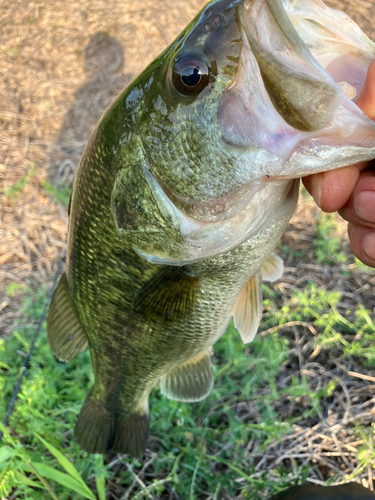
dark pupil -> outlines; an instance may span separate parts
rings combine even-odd
[[[193,87],[197,85],[200,81],[201,79],[201,75],[199,71],[199,68],[195,67],[189,67],[184,69],[181,75],[181,79],[184,84],[189,87]]]

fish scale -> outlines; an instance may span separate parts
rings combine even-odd
[[[375,158],[375,128],[343,90],[354,86],[352,67],[369,65],[375,54],[374,45],[361,33],[345,39],[346,18],[329,11],[343,25],[342,34],[336,25],[334,40],[316,25],[324,25],[327,12],[319,0],[289,2],[278,0],[215,0],[202,10],[177,39],[111,104],[91,135],[78,168],[71,199],[67,265],[52,299],[47,324],[49,343],[57,358],[67,361],[89,346],[95,379],[79,415],[74,436],[85,450],[95,453],[110,451],[140,456],[146,447],[149,417],[148,396],[157,383],[166,397],[184,402],[199,401],[208,395],[213,384],[212,347],[232,320],[245,344],[253,339],[260,322],[262,310],[262,280],[274,281],[282,275],[282,261],[273,252],[296,207],[300,176],[348,165],[357,159]],[[324,67],[327,50],[333,52],[328,64],[338,57],[348,67],[347,80]],[[314,43],[314,29],[320,43]],[[308,44],[315,46],[313,57]]]

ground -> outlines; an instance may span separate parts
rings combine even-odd
[[[66,245],[67,215],[66,200],[81,153],[93,127],[118,92],[134,79],[186,25],[205,2],[199,0],[133,1],[97,0],[38,2],[2,0],[0,17],[0,336],[11,336],[16,320],[22,318],[21,306],[25,299],[22,287],[27,283],[35,290],[51,282]],[[321,482],[333,476],[340,482],[352,474],[367,487],[374,489],[374,469],[369,465],[361,468],[357,453],[366,441],[356,433],[357,422],[369,429],[375,418],[375,371],[352,357],[347,365],[342,363],[343,345],[333,345],[329,351],[318,346],[314,340],[318,334],[314,323],[296,319],[286,323],[280,331],[289,341],[289,357],[281,367],[278,380],[279,389],[297,372],[317,391],[331,380],[339,381],[320,409],[320,420],[304,419],[278,442],[274,442],[258,455],[259,442],[249,441],[246,447],[247,457],[253,457],[257,471],[267,471],[282,463],[288,469],[303,464],[311,466],[309,480]],[[355,263],[347,244],[344,223],[335,218],[335,226],[321,223],[320,212],[304,194],[297,212],[282,239],[281,252],[286,260],[284,275],[274,288],[279,294],[277,303],[280,308],[289,304],[296,291],[303,291],[313,283],[323,291],[341,291],[341,296],[335,306],[337,313],[347,317],[347,310],[356,311],[361,303],[374,318],[375,298],[373,294],[375,274]],[[346,11],[371,38],[375,39],[373,24],[374,1],[331,0],[328,4]],[[340,252],[348,257],[345,263],[317,263],[318,221],[321,229],[327,228],[340,238]],[[297,414],[305,403],[301,397],[280,399],[274,406],[281,418]],[[260,421],[249,404],[244,411],[249,419]],[[274,327],[264,327],[261,336],[271,335]],[[9,293],[14,284],[20,284],[20,293]],[[272,313],[265,305],[265,318]]]

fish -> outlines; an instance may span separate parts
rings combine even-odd
[[[70,201],[66,268],[53,295],[46,324],[50,349],[59,360],[69,361],[89,346],[94,379],[76,423],[75,438],[83,449],[91,453],[117,452],[141,457],[146,447],[149,423],[148,394],[158,384],[165,397],[183,402],[200,401],[208,395],[213,384],[212,346],[225,332],[232,319],[244,343],[253,341],[262,315],[262,281],[276,281],[283,273],[283,263],[274,250],[297,205],[300,177],[375,158],[375,126],[354,103],[365,82],[368,67],[375,56],[375,46],[346,14],[326,7],[320,0],[215,0],[208,3],[174,41],[113,101],[91,134],[78,167]]]

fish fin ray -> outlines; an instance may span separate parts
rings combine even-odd
[[[284,268],[283,260],[273,251],[263,264],[261,270],[262,280],[265,281],[273,282],[281,278]]]
[[[138,457],[142,456],[145,450],[147,441],[149,422],[148,404],[147,401],[141,411],[129,415],[118,412],[107,407],[100,401],[98,401],[92,396],[90,391],[83,406],[78,418],[75,430],[75,437],[80,446],[89,453],[105,453],[109,451],[124,454],[128,454],[134,457]]]
[[[260,323],[262,312],[262,281],[260,272],[258,272],[245,284],[238,298],[233,311],[233,319],[235,328],[239,331],[242,340],[245,344],[251,342],[254,338],[257,332]]]
[[[196,303],[197,295],[200,281],[199,276],[189,276],[184,269],[173,266],[166,266],[161,269],[149,280],[145,284],[138,293],[133,305],[134,311],[145,315],[148,320],[161,321],[159,320],[172,321],[185,317],[192,311]]]
[[[75,307],[70,295],[67,277],[65,271],[61,277],[52,298],[47,320],[47,334],[50,347],[55,356],[60,360],[67,361],[79,355],[87,347],[87,338]]]
[[[172,370],[161,377],[160,382],[161,392],[170,399],[189,402],[200,401],[208,395],[213,385],[213,375],[211,357],[212,351],[211,347],[191,358],[185,363]]]
[[[76,440],[84,450],[90,453],[104,453],[112,446],[114,431],[114,416],[100,401],[96,401],[91,395],[90,391],[80,412],[74,432]]]
[[[146,448],[149,424],[149,415],[147,410],[147,413],[138,413],[127,417],[117,416],[115,420],[115,430],[114,441],[110,449],[112,451],[118,453],[125,453],[137,458],[140,458],[144,453]]]

